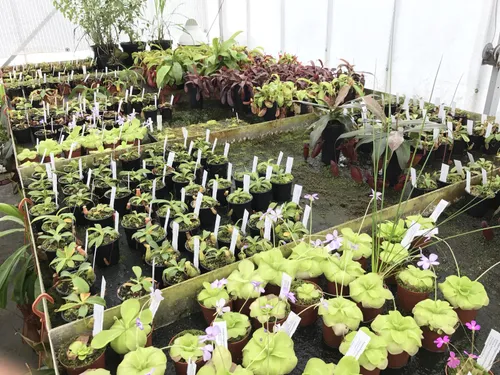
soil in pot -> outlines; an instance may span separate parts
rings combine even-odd
[[[109,216],[97,219],[90,217],[87,215],[85,215],[86,220],[88,221],[90,225],[95,226],[95,224],[99,224],[103,227],[113,227],[114,223],[113,214],[109,215]]]
[[[135,298],[139,298],[144,296],[148,294],[150,292],[143,289],[142,288],[139,292],[135,292],[131,291],[130,286],[128,286],[124,284],[123,284],[118,288],[117,293],[117,297],[121,300],[119,301],[124,301],[128,299]]]

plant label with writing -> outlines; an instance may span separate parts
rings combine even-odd
[[[345,356],[351,356],[358,360],[363,353],[371,339],[369,335],[364,332],[360,330],[359,330],[352,341],[349,348],[345,354]]]
[[[217,240],[219,228],[220,226],[221,219],[220,215],[216,215],[216,218],[214,228],[214,235],[216,240]]]
[[[440,181],[444,183],[448,182],[447,181],[447,177],[449,172],[449,165],[444,163],[442,163],[441,168],[439,180]]]
[[[151,201],[148,208],[148,213],[149,219],[151,219],[153,210],[153,201]]]
[[[429,217],[430,218],[436,223],[439,217],[446,208],[448,206],[449,202],[443,199],[442,198],[432,213]]]
[[[306,205],[304,209],[304,213],[302,223],[305,228],[307,228],[308,223],[311,210],[311,207],[308,205]]]
[[[179,228],[179,224],[175,221],[173,221],[172,228],[173,233],[172,234],[172,245],[173,247],[177,252],[178,248],[178,244]]]
[[[52,170],[50,165],[49,164],[45,164],[45,166],[47,177],[48,179],[52,179]]]
[[[89,189],[90,187],[90,185],[92,173],[92,169],[89,168],[88,171],[87,180],[86,184]]]
[[[292,277],[286,273],[284,272],[283,271],[281,283],[280,287],[279,298],[286,300],[287,296],[290,291],[292,281]]]
[[[167,212],[165,217],[164,230],[166,236],[167,234],[168,227],[170,216],[170,208],[171,207],[167,208]]]
[[[115,211],[114,214],[114,219],[115,231],[118,232],[119,232],[119,223],[120,215],[118,211]]]
[[[206,186],[206,184],[208,176],[208,172],[205,170],[203,170],[202,180],[202,184],[201,184],[204,189]]]
[[[272,223],[269,217],[266,216],[265,218],[264,233],[264,239],[271,241],[271,227]]]
[[[200,192],[198,192],[195,203],[194,213],[198,218],[200,211],[203,198],[203,194]]]
[[[194,252],[193,259],[193,263],[195,267],[195,268],[199,270],[199,261],[200,245],[200,241],[199,237],[194,237],[193,254]]]
[[[216,322],[215,320],[212,324],[214,325],[212,326],[217,326],[219,329],[219,333],[215,338],[216,345],[225,347],[227,350],[228,336],[227,325],[226,321],[222,321]]]
[[[56,170],[55,161],[54,153],[52,151],[49,156],[50,156],[50,163],[53,171],[55,171]]]
[[[239,234],[239,233],[238,229],[234,228],[233,227],[232,237],[231,235],[230,250],[231,254],[235,255],[235,250],[237,241]]]
[[[469,119],[467,121],[467,131],[468,135],[472,135],[473,133],[474,121]]]
[[[257,171],[258,161],[258,157],[256,156],[253,157],[252,169],[252,173],[256,173]]]
[[[243,191],[249,193],[250,183],[250,176],[245,174],[243,178]]]
[[[456,167],[458,173],[462,175],[463,175],[463,167],[461,161],[459,160],[454,159],[454,163]]]
[[[466,170],[466,184],[465,191],[470,194],[471,190],[471,174],[469,170]]]
[[[248,222],[249,216],[249,211],[245,209],[243,215],[241,228],[241,232],[244,234],[246,234],[246,227]]]
[[[232,163],[228,163],[227,172],[227,178],[230,182],[232,178]]]
[[[483,185],[487,185],[488,184],[487,177],[487,173],[485,169],[483,168],[481,169],[482,177],[482,183]]]
[[[272,175],[273,170],[272,166],[268,165],[270,166],[267,166],[266,170],[266,174],[265,178],[266,180],[270,180]]]
[[[275,163],[279,166],[281,163],[283,157],[283,153],[281,150],[278,156],[277,163]]]
[[[302,318],[292,311],[291,311],[288,316],[288,317],[281,327],[281,331],[283,331],[290,337],[292,337],[299,325]]]
[[[208,144],[210,137],[210,129],[206,129],[206,131],[205,142],[207,142]]]
[[[492,329],[488,336],[481,354],[477,360],[478,364],[488,371],[490,371],[500,350],[500,333],[493,329]]]
[[[413,168],[411,168],[411,183],[413,187],[416,187],[417,185],[417,181],[416,170]]]
[[[188,360],[187,373],[185,374],[190,375],[196,375],[197,369],[196,362],[195,364],[191,358]]]
[[[303,189],[302,185],[295,184],[294,186],[292,198],[292,202],[297,204],[298,205],[302,193],[302,189]]]
[[[163,119],[162,121],[162,116],[161,114],[157,114],[157,129],[158,131],[162,131],[162,125]]]
[[[212,150],[211,150],[213,154],[215,151],[215,150],[217,143],[217,138],[215,138],[212,146]]]
[[[183,202],[185,202],[185,197],[186,191],[185,193],[185,188],[182,188],[181,191],[181,202],[185,203]]]
[[[230,145],[230,144],[226,142],[224,147],[224,151],[223,153],[224,157],[226,157],[227,158],[229,153]]]
[[[93,329],[92,333],[94,337],[103,330],[103,322],[104,310],[104,306],[96,304],[94,304],[93,313],[94,320]]]
[[[193,141],[190,141],[188,149],[188,154],[191,155],[193,147],[194,143],[193,145]]]
[[[421,224],[420,224],[413,222],[410,226],[408,230],[406,232],[401,242],[402,247],[405,248],[409,248],[414,238],[419,230],[420,230]]]
[[[286,173],[291,174],[292,169],[293,165],[293,157],[287,157],[285,172]]]

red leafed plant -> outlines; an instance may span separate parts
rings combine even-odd
[[[339,169],[338,165],[335,161],[331,160],[330,163],[330,170],[331,174],[335,177],[338,177],[339,175]]]
[[[482,229],[483,227],[482,233],[484,237],[487,241],[489,241],[493,240],[494,236],[494,232],[493,231],[489,226],[487,221],[482,221],[481,223]]]
[[[363,176],[361,170],[358,166],[352,165],[350,167],[351,176],[354,181],[358,183],[363,183]]]

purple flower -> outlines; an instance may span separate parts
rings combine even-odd
[[[439,337],[433,342],[436,344],[437,348],[441,348],[444,345],[449,343],[450,341],[448,336],[443,336],[445,337]]]
[[[125,118],[121,116],[118,116],[117,121],[116,119],[116,123],[120,126],[122,126],[125,122]]]
[[[155,370],[155,368],[152,368],[154,369],[150,369],[152,370],[145,374],[146,375],[153,375],[153,374]]]
[[[146,122],[143,124],[147,127],[151,127],[153,124],[152,119],[150,118],[148,118]]]
[[[382,193],[380,192],[375,192],[372,188],[372,193],[370,194],[370,198],[373,199],[374,199],[375,196],[376,198],[376,199],[381,201],[382,199]]]
[[[256,281],[251,281],[251,283],[253,286],[255,291],[258,291],[260,293],[264,293],[265,291],[265,289],[261,287],[262,282]]]
[[[223,278],[220,280],[216,279],[215,281],[211,283],[211,287],[213,288],[217,288],[219,289],[224,287],[227,283],[227,279]]]
[[[438,258],[437,254],[431,253],[428,258],[425,255],[421,254],[421,260],[416,264],[424,270],[428,269],[432,266],[436,266],[440,264],[437,260]]]
[[[207,345],[206,345],[202,348],[203,354],[203,359],[205,362],[210,360],[212,356],[213,349],[213,345],[209,344]]]
[[[99,118],[99,108],[96,104],[92,109],[92,115],[97,118],[98,116]]]
[[[296,301],[296,298],[294,293],[289,291],[285,294],[285,295],[288,300],[293,303],[297,302]]]
[[[225,313],[230,311],[230,307],[226,306],[225,307],[226,303],[225,299],[222,298],[216,302],[216,311],[217,315],[222,315]]]
[[[454,352],[452,351],[450,351],[450,355],[447,361],[447,366],[451,368],[457,368],[460,363],[460,359],[456,357]]]
[[[261,306],[261,309],[267,309],[272,310],[274,308],[271,304],[267,304],[263,306]]]
[[[210,326],[205,329],[206,335],[199,336],[199,342],[214,341],[216,337],[220,334],[220,328],[217,326]]]
[[[343,238],[338,236],[338,232],[339,231],[335,230],[330,235],[330,233],[326,235],[326,240],[322,242],[329,245],[328,246],[331,251],[339,249],[342,244]]]
[[[132,121],[134,118],[135,120],[136,114],[135,110],[133,110],[133,112],[127,116],[127,120],[130,121]]]
[[[312,193],[314,194],[308,194],[304,195],[304,198],[310,200],[311,202],[319,199],[319,195],[316,193]]]
[[[323,298],[321,298],[320,301],[321,305],[327,310],[328,310],[328,304],[327,300],[326,300]]]
[[[39,122],[40,125],[43,125],[45,121],[43,120],[45,119],[41,119]]]
[[[318,239],[314,241],[310,244],[314,247],[321,247],[323,246],[323,242],[319,239]]]
[[[473,320],[469,323],[468,321],[466,324],[467,328],[472,331],[479,331],[481,327],[479,324],[477,324],[475,320]]]
[[[468,353],[467,351],[464,351],[464,355],[465,353],[469,358],[473,359],[477,359],[478,357],[478,356],[472,353]]]
[[[137,317],[136,320],[136,328],[137,326],[140,330],[144,330],[144,329],[143,325],[139,317]]]
[[[283,217],[280,207],[275,210],[271,208],[267,208],[269,209],[261,216],[260,220],[265,219],[266,215],[272,222],[276,222]]]

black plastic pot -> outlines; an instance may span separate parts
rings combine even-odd
[[[292,187],[293,181],[290,182],[285,184],[282,184],[272,183],[272,192],[273,200],[280,203],[288,201],[290,201],[292,196]]]
[[[386,167],[386,181],[389,182],[390,186],[393,186],[397,184],[402,171],[395,153],[393,154]],[[385,159],[384,155],[381,156],[382,164]]]
[[[160,109],[160,113],[162,117],[162,121],[171,121],[172,119],[172,108],[170,107],[161,107]]]
[[[463,155],[465,152],[467,146],[466,142],[462,139],[458,139],[460,140],[454,140],[452,151],[452,155],[459,156]]]
[[[75,218],[75,224],[80,226],[84,225],[88,225],[88,221],[83,213],[82,207],[76,206],[70,207],[72,206],[68,206],[68,208],[69,212],[73,213],[73,214]],[[93,202],[89,202],[85,204],[88,210],[89,209],[93,207]]]
[[[157,110],[153,110],[151,111],[144,111],[144,116],[146,121],[150,118],[153,122],[153,124],[156,124],[157,116],[158,111]]]
[[[162,277],[164,270],[168,267],[164,266],[159,266],[155,264],[155,279],[160,281],[157,281],[158,285],[158,288],[162,289],[163,288],[167,287],[168,285],[163,282],[163,277]],[[146,261],[145,260],[145,264],[149,267],[151,271],[150,270],[151,278],[153,274],[152,271],[153,268],[151,264]]]
[[[231,188],[221,189],[220,188],[217,190],[216,197],[217,201],[219,202],[219,206],[222,207],[226,207],[228,204],[227,200],[227,196],[231,193]],[[210,196],[211,196],[212,193],[212,189],[211,188],[209,192]]]
[[[200,226],[197,227],[186,231],[179,229],[178,238],[178,249],[181,249],[186,242],[188,238],[188,232],[190,237],[199,234],[200,232]],[[173,228],[172,230],[173,221],[170,221],[168,235],[169,240],[173,239],[172,238]],[[193,254],[186,251],[181,252],[187,254],[191,259],[192,261]]]
[[[172,47],[172,40],[155,40],[147,42],[149,45],[151,50],[158,50],[162,49],[165,50]]]
[[[234,103],[234,111],[241,114],[250,112],[250,107],[248,104],[244,104],[244,102],[249,102],[252,96],[247,86],[244,86],[243,92],[239,92],[240,88],[239,86],[235,86],[232,90],[233,101]]]
[[[124,227],[122,224],[122,226],[124,230],[126,239],[128,244],[130,248],[136,250],[136,247],[137,243],[133,238],[132,240],[132,235],[138,231],[139,229],[143,229],[146,225],[143,226],[138,228],[130,228]]]
[[[261,233],[259,229],[255,227],[252,227],[249,223],[247,227],[248,228],[247,231],[249,231],[249,235],[252,237],[261,236]]]
[[[196,87],[191,84],[187,84],[188,91],[188,95],[191,109],[202,109],[203,107],[203,97],[200,92],[200,97],[198,101],[197,97],[198,91]]]
[[[243,189],[243,180],[239,180],[233,179],[235,184],[235,188],[238,189]],[[260,175],[259,173],[259,177],[266,177],[264,176],[260,176]]]
[[[128,213],[127,212],[126,206],[131,196],[131,194],[130,194],[120,198],[116,197],[115,196],[114,207],[115,211],[117,211],[120,215],[120,217],[124,217],[122,216]],[[103,198],[103,203],[108,204],[110,203],[110,198],[111,190],[109,190],[104,193]]]
[[[41,141],[42,141],[46,139],[50,139],[57,140],[59,136],[58,132],[54,130],[55,131],[49,130],[39,130],[34,133],[35,138],[40,140]]]
[[[119,44],[122,48],[123,52],[127,53],[129,55],[121,62],[127,67],[131,67],[133,64],[133,59],[132,54],[139,51],[143,51],[145,48],[144,43],[140,42],[139,43],[135,42],[124,42]]]
[[[144,104],[141,102],[135,102],[133,103],[128,103],[127,108],[127,113],[129,114],[135,111],[135,113],[139,115],[142,111]]]
[[[115,241],[109,244],[100,246],[96,249],[95,262],[97,266],[102,268],[118,264],[120,256],[119,245],[119,236]]]
[[[341,122],[337,121],[329,121],[327,125],[323,131],[321,137],[323,141],[322,151],[321,155],[321,159],[324,164],[330,165],[330,162],[333,160],[338,163],[339,158],[340,154],[340,150],[336,150],[340,144],[337,141],[339,137],[344,131],[344,126]],[[315,144],[310,147],[314,148]]]
[[[217,212],[214,214],[211,210],[215,208],[201,208],[199,214],[199,219],[201,223],[201,227],[204,229],[209,230],[213,230],[215,223]]]
[[[251,193],[253,197],[252,204],[252,209],[258,212],[259,211],[267,211],[269,205],[273,199],[273,191],[272,189],[268,191],[261,193]]]
[[[489,147],[488,148],[484,147],[485,151],[486,154],[491,155],[495,155],[497,154],[499,149],[500,149],[500,143],[494,140],[489,143]]]
[[[90,225],[95,226],[95,224],[99,224],[103,227],[113,227],[114,225],[114,221],[113,214],[110,216],[105,218],[99,219],[93,219],[86,216],[86,219]]]
[[[187,186],[188,186],[189,182],[178,182],[174,180],[173,179],[174,195],[174,196],[176,200],[180,200],[181,196],[181,190]]]
[[[472,149],[473,150],[480,150],[483,145],[484,147],[485,139],[483,136],[473,135],[471,135],[470,138],[470,142],[473,144]]]
[[[490,209],[494,210],[498,207],[498,203],[495,197],[491,198],[486,198],[486,199],[474,196],[466,192],[466,201],[469,208],[467,209],[466,213],[474,217],[483,217],[487,214]]]
[[[248,210],[250,214],[252,211],[252,205],[253,197],[250,201],[243,203],[238,204],[236,203],[232,203],[228,201],[229,210],[231,213],[231,220],[235,223],[242,219],[244,214],[244,210]]]
[[[436,153],[432,151],[428,151],[425,153],[419,153],[420,156],[421,154],[421,159],[420,159],[418,164],[422,166],[423,166],[425,162],[425,165],[428,166],[433,163],[436,159]]]
[[[222,164],[213,164],[207,163],[207,167],[208,179],[214,179],[216,175],[221,176],[219,177],[225,178],[227,177],[228,163],[227,161],[226,163]]]
[[[423,195],[432,191],[436,189],[419,189],[421,188],[414,187],[412,192],[411,194],[411,198],[414,198]]]
[[[27,128],[21,129],[17,129],[13,128],[12,131],[16,141],[16,143],[21,144],[31,143],[32,142],[31,135],[32,131],[29,127]]]
[[[276,114],[277,107],[277,103],[275,102],[271,108],[267,108],[267,109],[263,117],[264,121],[273,121],[277,119]]]
[[[97,68],[101,70],[108,66],[109,59],[111,58],[111,55],[116,47],[115,45],[111,44],[112,45],[107,45],[103,46],[99,45],[95,45],[91,46],[92,50],[93,50],[96,61]]]
[[[140,156],[139,158],[127,161],[125,160],[121,160],[122,165],[122,169],[126,171],[135,171],[141,169],[141,161]]]

